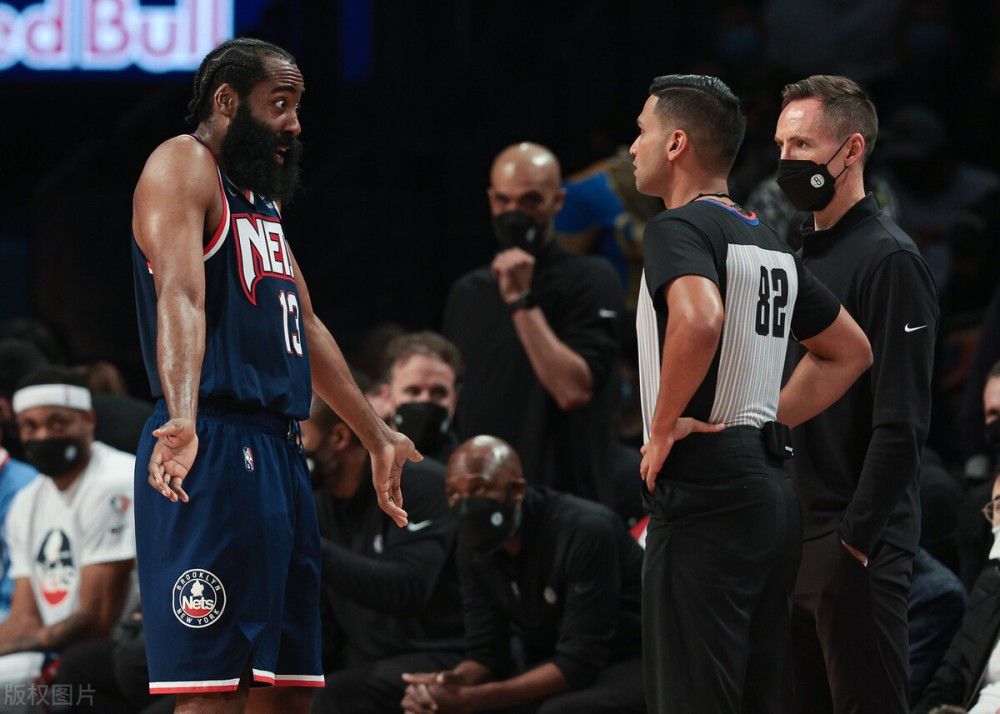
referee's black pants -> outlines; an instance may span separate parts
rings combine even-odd
[[[823,537],[803,542],[802,565],[795,587],[792,630],[795,709],[801,714],[904,714],[908,712],[909,670],[907,605],[914,554],[882,542],[871,555],[867,569],[845,550],[836,531]]]
[[[659,714],[785,713],[791,708],[790,666],[788,662],[791,596],[799,561],[802,528],[798,500],[780,462],[766,454],[760,430],[748,427],[733,427],[719,434],[695,434],[675,445],[659,477],[655,494],[643,493],[650,514],[643,573],[643,671],[648,712]]]

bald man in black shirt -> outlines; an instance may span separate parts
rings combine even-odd
[[[553,220],[563,203],[559,161],[547,148],[526,142],[506,148],[497,156],[491,170],[488,194],[499,251],[490,265],[469,272],[453,284],[444,310],[443,333],[461,350],[466,366],[455,419],[460,439],[490,433],[513,444],[524,464],[529,481],[594,499],[613,507],[620,500],[614,471],[614,433],[612,419],[616,401],[619,326],[624,300],[621,284],[611,264],[602,258],[569,253],[555,239]]]
[[[616,515],[607,507],[542,487],[526,486],[519,458],[508,443],[482,435],[464,443],[450,459],[447,478],[448,500],[459,521],[459,565],[467,645],[465,660],[448,671],[406,677],[410,684],[402,705],[407,712],[525,711],[525,706],[544,714],[600,713],[637,714],[644,712],[639,655],[642,551]],[[522,644],[522,669],[514,668],[511,635]]]

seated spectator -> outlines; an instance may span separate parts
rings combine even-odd
[[[0,621],[6,618],[9,611],[14,585],[13,579],[9,575],[10,564],[9,549],[4,537],[3,526],[12,503],[19,491],[30,483],[37,475],[35,468],[10,456],[3,446],[2,434],[0,437]]]
[[[661,199],[643,195],[636,190],[633,163],[627,147],[619,147],[614,154],[568,177],[564,183],[565,203],[555,218],[555,229],[561,243],[574,252],[603,256],[614,266],[626,290],[628,309],[634,312],[641,274],[643,253],[642,239],[647,221],[664,209]]]
[[[467,646],[465,659],[455,667],[437,672],[411,673],[402,706],[406,712],[464,712],[514,710],[532,703],[540,713],[645,712],[640,661],[640,627],[642,550],[610,508],[544,487],[526,486],[519,457],[508,444],[491,436],[478,436],[460,446],[449,462],[446,483],[449,503],[459,522],[459,567]],[[514,657],[511,635],[515,635],[522,657]]]
[[[149,689],[148,665],[141,614],[136,612],[122,624],[111,638],[81,642],[71,646],[62,653],[53,687],[70,687],[69,691],[75,693],[88,692],[87,699],[78,696],[48,710],[53,714],[69,714],[79,712],[98,712],[102,714],[169,714],[175,711],[175,697],[171,695],[150,695]]]
[[[966,496],[965,484],[958,474],[949,471],[941,457],[932,449],[925,445],[921,452],[918,480],[921,509],[921,525],[919,546],[941,564],[956,574],[961,570],[957,539],[960,512]],[[969,513],[972,519],[982,521],[977,512],[988,498],[988,494],[984,494]],[[978,574],[978,570],[972,575],[972,581]]]
[[[100,361],[76,368],[83,375],[92,394],[93,408],[97,418],[96,439],[117,449],[130,453],[135,453],[142,430],[153,409],[151,403],[129,396],[124,379],[117,367],[106,361]]]
[[[963,160],[954,146],[945,124],[933,109],[922,105],[908,105],[896,110],[885,125],[885,143],[879,150],[887,165],[887,176],[900,202],[899,225],[918,245],[930,268],[940,294],[947,295],[951,273],[952,249],[950,242],[954,229],[964,212],[985,201],[993,201],[1000,190],[1000,180],[995,172]]]
[[[979,427],[984,423],[985,412],[984,388],[989,380],[1000,375],[1000,302],[1000,287],[998,287],[984,314],[981,333],[974,358],[966,377],[959,420],[958,431],[962,455],[965,459],[965,477],[976,484],[985,480],[991,472],[991,466],[1000,464],[1000,427],[994,426],[989,434]],[[1000,418],[1000,386],[994,386],[992,403],[996,411],[996,418]],[[985,419],[988,426],[996,420]]]
[[[974,513],[990,495],[992,484],[987,481],[978,483],[973,482],[962,506],[962,514],[957,533],[959,556],[961,567],[960,576],[967,585],[971,583],[982,567],[986,551],[991,538],[989,529],[981,520],[971,517]],[[992,452],[990,456],[992,470],[1000,466],[1000,362],[997,362],[986,374],[984,387],[981,392],[983,427],[987,449]]]
[[[36,346],[22,340],[10,338],[0,338],[0,439],[12,457],[23,460],[23,453],[11,402],[14,392],[23,378],[49,364],[47,358]]]
[[[917,701],[937,669],[960,624],[966,609],[966,590],[956,575],[921,548],[914,558],[907,609],[909,641],[910,679],[910,701]]]
[[[404,466],[403,480],[409,523],[401,529],[380,509],[370,484],[372,478],[368,453],[346,424],[315,395],[309,420],[302,424],[303,446],[314,461],[315,496],[323,548],[322,581],[327,592],[329,612],[324,614],[324,628],[339,631],[336,641],[342,648],[333,671],[327,675],[325,687],[314,699],[313,711],[354,713],[396,711],[405,686],[402,673],[451,667],[460,660],[463,647],[460,602],[455,561],[455,524],[445,500],[442,466],[429,459]],[[368,380],[358,373],[355,377],[363,391],[368,391]],[[333,659],[327,647],[326,661]]]
[[[17,653],[56,653],[76,642],[107,637],[136,593],[132,576],[135,556],[133,504],[134,458],[94,440],[95,417],[91,407],[91,396],[76,373],[64,368],[45,368],[24,380],[12,401],[27,459],[42,474],[16,495],[6,522],[6,537],[11,559],[10,577],[15,581],[9,617],[0,624],[0,668],[6,682],[30,680],[41,661],[41,654],[13,659],[5,656]]]
[[[437,333],[426,331],[407,334],[395,338],[387,347],[385,361],[385,377],[394,407],[394,422],[396,429],[410,438],[423,456],[433,458],[444,465],[459,443],[452,427],[458,396],[458,382],[462,372],[462,358],[456,346]]]
[[[949,646],[944,658],[918,703],[913,709],[914,714],[927,714],[944,705],[970,710],[968,714],[994,714],[1000,706],[1000,610],[1000,472],[992,483],[992,500],[982,509],[994,531],[994,542],[989,554],[989,560],[976,581],[969,598],[969,604],[959,630]]]

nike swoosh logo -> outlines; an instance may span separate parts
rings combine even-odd
[[[910,333],[926,328],[927,324],[911,328],[908,323],[904,326],[904,330],[906,333]]]
[[[430,520],[426,520],[421,522],[412,522],[407,524],[407,530],[413,532],[417,532],[431,525],[432,521]]]

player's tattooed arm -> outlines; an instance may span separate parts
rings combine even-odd
[[[380,507],[401,527],[407,524],[407,515],[403,508],[403,495],[401,489],[402,470],[407,460],[420,461],[422,457],[409,438],[391,429],[375,412],[356,384],[340,349],[332,335],[313,310],[307,286],[297,261],[289,247],[289,253],[297,287],[303,325],[306,333],[314,391],[338,414],[357,435],[371,456],[373,481]]]
[[[157,361],[165,398],[171,419],[154,433],[158,440],[149,464],[149,484],[172,501],[187,500],[182,484],[197,452],[195,419],[205,340],[203,237],[206,226],[219,219],[222,209],[215,164],[210,152],[192,138],[179,137],[162,144],[148,159],[133,198],[133,230],[137,241],[152,270],[157,294]]]

